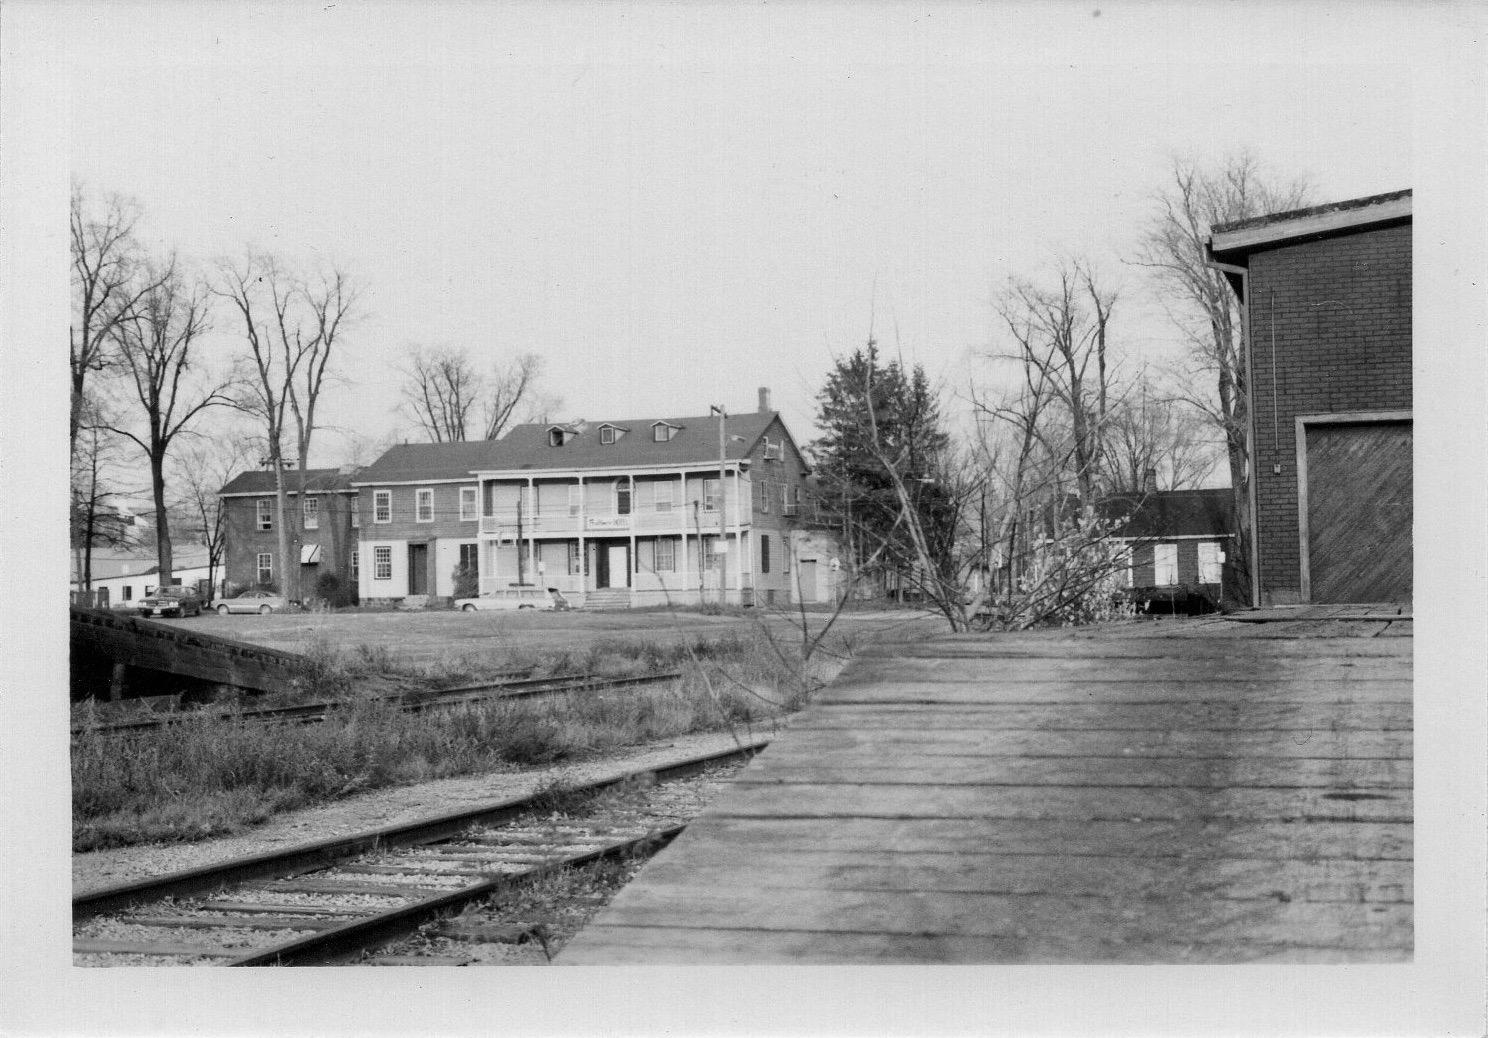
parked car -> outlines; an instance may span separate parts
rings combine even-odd
[[[250,590],[230,599],[220,600],[216,606],[216,611],[221,615],[232,613],[260,613],[265,614],[285,610],[289,603],[283,596],[272,592],[255,590]]]
[[[572,606],[557,588],[514,587],[493,591],[477,597],[457,599],[454,604],[456,609],[467,612],[488,610],[534,609],[543,610],[567,610]]]
[[[133,604],[139,615],[147,617],[152,616],[172,617],[199,616],[204,608],[195,588],[181,585],[158,588]]]

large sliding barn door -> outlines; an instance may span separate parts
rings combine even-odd
[[[1404,602],[1412,595],[1412,423],[1405,421],[1305,424],[1305,543],[1304,571],[1310,578],[1310,600],[1315,603]]]

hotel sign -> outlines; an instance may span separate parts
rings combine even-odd
[[[629,530],[631,523],[629,516],[588,516],[586,520],[586,530]]]

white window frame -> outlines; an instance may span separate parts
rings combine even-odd
[[[1178,545],[1174,543],[1158,543],[1153,546],[1154,586],[1176,586],[1179,582]],[[1165,571],[1170,571],[1171,579],[1164,580]]]
[[[615,427],[606,425],[601,427],[599,431],[599,440],[602,445],[612,445],[619,439],[618,431]]]
[[[302,511],[303,529],[310,530],[319,528],[320,502],[317,496],[307,496],[302,503]]]
[[[676,572],[676,539],[664,537],[657,538],[655,543],[654,568],[655,572]]]
[[[1198,567],[1198,577],[1199,583],[1218,584],[1222,579],[1222,564],[1221,560],[1222,548],[1220,541],[1200,541],[1197,545]]]
[[[800,485],[793,483],[784,483],[782,487],[782,514],[788,516],[798,515],[800,506]]]
[[[266,498],[258,498],[256,504],[257,514],[256,519],[258,531],[269,531],[273,529],[273,500]]]
[[[349,566],[351,579],[353,583],[359,583],[359,550],[353,548],[349,554]]]
[[[582,514],[584,501],[584,488],[582,484],[568,484],[568,513],[571,518]]]
[[[350,512],[350,527],[353,529],[360,529],[360,519],[359,498],[354,498],[351,503]]]
[[[473,521],[478,521],[479,515],[478,488],[474,486],[461,486],[459,490],[459,510],[460,520],[464,522]]]
[[[257,584],[270,584],[273,579],[273,556],[271,552],[256,553]]]
[[[717,478],[703,478],[703,511],[718,511],[720,506],[720,500],[722,488],[722,481]]]
[[[761,479],[756,481],[757,492],[756,497],[756,506],[758,511],[763,514],[768,514],[771,510],[770,501],[771,497],[770,490],[771,483],[767,480]]]
[[[614,481],[613,507],[615,516],[630,515],[634,514],[635,508],[635,499],[634,488],[628,478],[621,478]],[[625,498],[625,511],[620,510],[622,493]]]
[[[392,577],[392,545],[378,545],[373,547],[373,562],[374,566],[373,577],[374,581],[390,581]]]
[[[435,522],[434,497],[434,492],[432,488],[418,488],[415,492],[415,523],[431,523]],[[425,513],[425,505],[427,501],[427,517]]]
[[[573,576],[583,575],[583,555],[578,540],[571,540],[567,542],[568,575]]]
[[[373,518],[374,524],[387,524],[392,522],[391,505],[391,490],[374,490],[373,495]]]

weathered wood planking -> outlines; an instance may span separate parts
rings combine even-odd
[[[304,671],[304,658],[300,655],[108,612],[70,607],[71,651],[75,657],[89,655],[102,656],[127,666],[172,673],[213,682],[264,691],[287,690]]]
[[[1408,960],[1412,947],[1412,731],[1409,639],[1378,639],[1362,654],[1340,649],[1343,639],[1199,638],[1182,639],[1026,636],[1008,640],[945,639],[854,662],[813,708],[743,772],[724,796],[665,851],[559,957],[566,963],[977,962],[1358,962]]]

